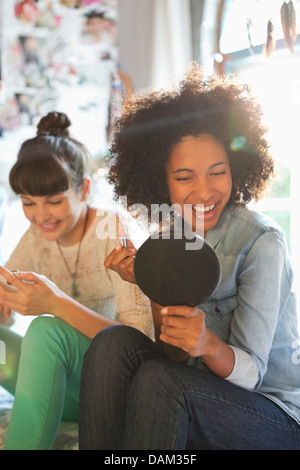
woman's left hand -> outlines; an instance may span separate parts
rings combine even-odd
[[[121,278],[126,281],[131,283],[136,284],[134,273],[134,259],[137,251],[136,249],[130,240],[127,240],[127,248],[126,248],[120,244],[116,246],[112,252],[108,255],[104,263],[105,267],[114,271],[118,273]]]
[[[205,319],[205,313],[199,309],[186,306],[169,306],[161,309],[162,322],[160,339],[167,344],[175,346],[185,351],[192,357],[201,357],[207,367],[217,376],[225,378],[232,372],[235,362],[235,356],[231,347],[219,338],[210,330],[206,328]]]
[[[54,314],[57,295],[58,296],[64,295],[63,294],[54,283],[44,276],[36,274],[32,272],[22,272],[18,273],[18,277],[13,275],[10,271],[0,266],[0,273],[7,281],[19,290],[16,292],[10,292],[0,285],[0,303],[7,308],[19,313],[24,316],[28,315],[32,315],[36,316],[44,314]]]
[[[197,357],[208,353],[209,349],[209,330],[206,329],[205,322],[205,315],[203,311],[199,309],[186,306],[169,306],[161,309],[162,321],[160,339],[163,342],[182,349],[188,353],[192,357]]]

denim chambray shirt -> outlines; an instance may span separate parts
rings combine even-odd
[[[225,208],[217,225],[207,233],[206,241],[216,250],[221,266],[221,278],[219,284],[207,301],[198,306],[206,313],[206,326],[237,352],[239,364],[238,370],[233,373],[240,376],[243,383],[243,374],[247,375],[250,360],[255,371],[256,379],[252,390],[263,394],[275,402],[300,423],[300,347],[297,317],[296,299],[292,289],[293,274],[283,233],[273,220],[261,214],[238,205],[230,204]],[[202,368],[203,364],[200,358],[190,358],[189,364]]]

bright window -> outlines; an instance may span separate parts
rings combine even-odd
[[[299,175],[300,167],[300,44],[299,36],[300,30],[300,2],[296,0],[293,2],[296,12],[298,37],[294,45],[294,54],[289,50],[284,42],[279,10],[284,0],[230,0],[225,2],[221,27],[220,50],[224,58],[222,65],[223,71],[237,75],[242,82],[249,83],[264,109],[265,120],[270,130],[270,137],[273,154],[277,162],[278,170],[278,176],[271,188],[269,197],[258,203],[256,208],[268,214],[280,224],[285,232],[296,275],[295,286],[300,286],[300,219],[299,215],[300,187]],[[268,57],[263,56],[263,46],[266,40],[267,24],[271,17],[274,25],[274,37],[276,41],[276,50]]]

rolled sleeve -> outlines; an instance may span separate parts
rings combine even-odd
[[[259,377],[257,387],[261,383],[267,368],[268,360],[279,318],[280,313],[283,309],[290,291],[290,279],[286,267],[286,252],[283,240],[277,231],[269,231],[258,237],[245,260],[244,265],[239,276],[238,305],[234,313],[231,325],[229,344],[241,349],[246,354],[239,354],[237,364],[241,361],[244,362],[247,353],[256,365]],[[238,364],[233,373],[237,377],[239,368]],[[247,364],[251,362],[246,360]],[[245,376],[245,372],[241,375]]]
[[[224,379],[242,388],[252,391],[254,390],[258,382],[259,378],[258,371],[255,363],[253,359],[250,354],[245,351],[233,346],[229,345],[234,352],[235,360],[235,364],[231,374]]]

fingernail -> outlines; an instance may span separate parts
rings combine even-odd
[[[168,309],[166,307],[162,309],[161,312],[163,314],[164,314],[168,313]]]
[[[14,269],[10,271],[12,272],[11,273],[17,277],[19,276],[20,272],[19,270]]]

